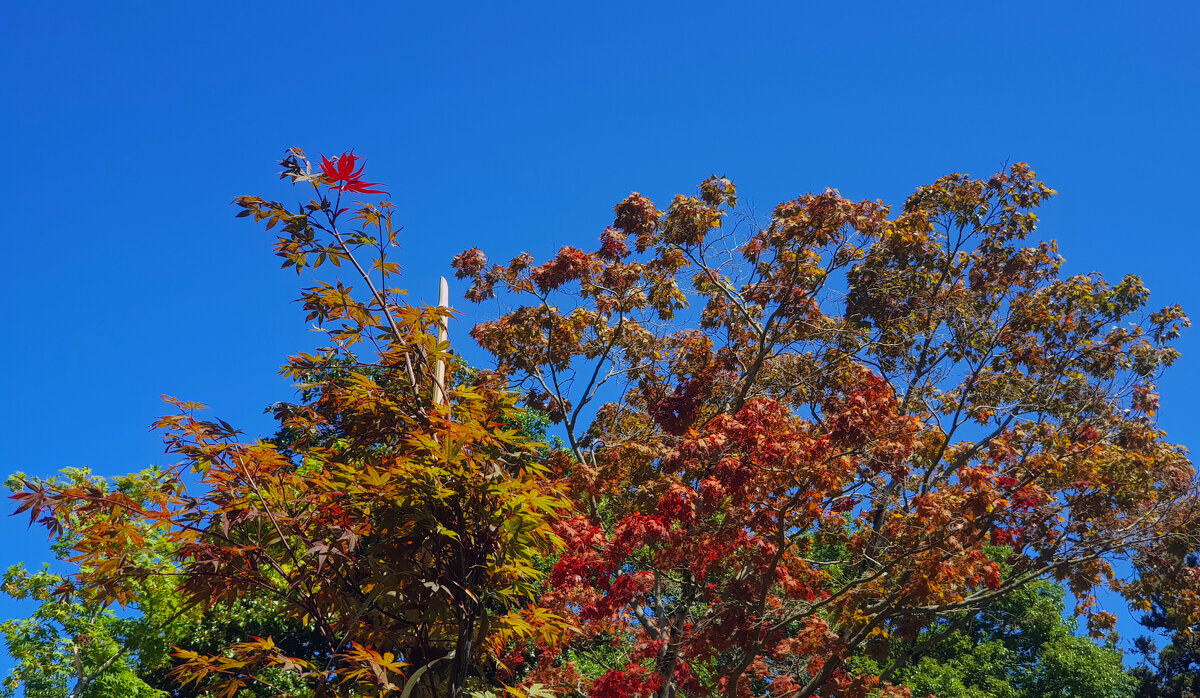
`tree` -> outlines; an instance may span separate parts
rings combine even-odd
[[[282,371],[299,384],[299,399],[272,407],[280,426],[273,438],[246,440],[229,423],[200,417],[202,404],[168,398],[176,411],[156,423],[179,464],[113,484],[84,476],[18,482],[17,509],[46,527],[76,574],[34,582],[17,572],[16,594],[35,587],[62,619],[11,634],[36,653],[29,676],[50,677],[46,695],[60,696],[71,679],[44,658],[81,646],[77,619],[98,620],[104,639],[75,672],[77,696],[103,696],[102,682],[183,696],[568,696],[617,697],[890,696],[1008,686],[1017,695],[1124,695],[1129,686],[1112,651],[1077,636],[1059,617],[1064,583],[1094,636],[1112,629],[1113,617],[1096,609],[1094,590],[1105,583],[1148,611],[1157,600],[1186,623],[1198,598],[1178,574],[1178,553],[1200,542],[1196,474],[1184,451],[1155,426],[1157,378],[1179,355],[1170,345],[1189,321],[1177,305],[1147,313],[1148,294],[1136,276],[1111,285],[1096,275],[1062,278],[1054,243],[1024,244],[1050,191],[1023,163],[982,181],[955,174],[917,191],[896,216],[879,202],[852,202],[831,191],[785,202],[760,226],[739,213],[733,182],[715,176],[662,211],[640,194],[625,199],[592,253],[568,247],[540,265],[528,253],[496,266],[474,247],[452,262],[477,302],[505,290],[517,301],[511,311],[471,332],[496,359],[495,370],[474,370],[457,360],[439,335],[450,311],[404,304],[396,284],[394,208],[351,152],[314,164],[294,149],[283,159],[283,177],[314,192],[298,209],[253,196],[238,197],[239,214],[279,229],[275,252],[299,273],[331,263],[350,275],[304,288],[303,307],[328,335],[328,346],[291,357]],[[1138,575],[1120,580],[1111,562],[1136,559]],[[542,414],[566,440],[544,443]],[[384,198],[342,206],[348,195]]]
[[[1143,570],[1135,585],[1141,593],[1140,608],[1148,612],[1140,620],[1149,629],[1169,636],[1170,642],[1159,651],[1150,637],[1137,638],[1136,646],[1144,661],[1132,671],[1140,682],[1138,698],[1197,698],[1200,694],[1200,611],[1200,550],[1195,546],[1188,548],[1173,541],[1166,541],[1143,553],[1139,561]]]
[[[179,647],[171,676],[183,686],[231,697],[253,684],[283,695],[292,687],[271,682],[272,674],[286,674],[317,696],[350,695],[461,696],[470,680],[487,674],[496,649],[522,638],[554,639],[568,628],[561,618],[528,601],[542,577],[534,563],[561,544],[549,526],[564,503],[545,483],[538,444],[522,433],[513,396],[488,376],[459,371],[455,384],[435,386],[444,365],[458,366],[436,331],[448,311],[407,305],[392,285],[399,268],[387,255],[397,242],[390,202],[342,205],[343,194],[380,195],[377,185],[362,181],[361,160],[351,153],[323,160],[317,173],[301,151],[293,149],[283,162],[283,176],[312,190],[314,198],[295,211],[257,197],[238,197],[242,214],[283,230],[274,246],[284,265],[300,271],[330,263],[352,267],[367,292],[360,300],[343,281],[319,282],[302,293],[309,319],[327,329],[329,347],[291,357],[282,372],[301,383],[301,402],[274,406],[280,437],[244,442],[231,424],[199,417],[203,404],[167,398],[178,411],[157,421],[168,448],[181,462],[140,483],[137,496],[84,481],[27,481],[16,495],[20,509],[61,538],[80,570],[65,593],[97,606],[149,603],[144,586],[166,573],[176,577],[189,605],[210,609],[265,599],[273,604],[279,621],[308,638],[241,637],[207,652]],[[163,572],[162,556],[178,568]],[[161,540],[167,552],[149,550]]]
[[[896,215],[880,202],[853,202],[830,190],[781,203],[765,224],[738,215],[734,183],[715,175],[701,183],[697,196],[677,196],[664,211],[636,192],[619,204],[595,251],[566,247],[540,265],[527,253],[495,266],[475,247],[453,260],[473,302],[508,293],[515,309],[474,328],[473,337],[496,358],[498,371],[526,391],[526,403],[547,411],[560,423],[570,446],[549,458],[577,513],[558,525],[569,551],[555,564],[543,603],[582,626],[570,643],[543,643],[525,676],[567,695],[620,696],[899,695],[890,666],[873,675],[847,661],[873,642],[909,663],[928,651],[921,638],[951,617],[980,612],[1045,576],[1067,583],[1093,634],[1112,628],[1114,616],[1094,610],[1097,585],[1125,589],[1110,563],[1167,540],[1195,545],[1184,519],[1196,494],[1195,473],[1184,451],[1155,426],[1155,380],[1179,355],[1169,344],[1189,322],[1178,305],[1147,312],[1148,292],[1135,275],[1111,285],[1095,274],[1064,278],[1054,242],[1024,243],[1037,226],[1036,208],[1055,193],[1020,163],[983,181],[953,174],[915,191]],[[622,648],[594,683],[579,675],[579,657],[615,644]],[[989,545],[1011,548],[1008,575],[987,552]]]
[[[17,691],[30,698],[101,698],[191,696],[193,692],[183,691],[167,676],[173,666],[172,647],[215,654],[227,646],[256,636],[277,638],[287,654],[309,656],[320,641],[313,633],[279,618],[280,603],[267,595],[247,598],[229,606],[205,610],[189,602],[178,587],[175,549],[162,529],[143,524],[136,532],[145,539],[137,566],[153,566],[156,573],[129,584],[136,585],[136,606],[119,615],[91,595],[77,593],[72,580],[48,569],[32,573],[19,563],[6,572],[3,591],[12,598],[33,600],[39,605],[27,618],[13,619],[0,625],[15,666],[4,685],[4,696],[17,695]],[[53,487],[82,486],[101,491],[116,491],[139,501],[147,483],[157,482],[162,473],[153,468],[111,481],[93,475],[85,469],[67,469],[62,476],[40,484]],[[265,668],[259,674],[268,684],[293,689],[296,696],[309,696],[300,681],[277,668]],[[74,534],[66,526],[50,546],[60,566],[68,566]],[[22,490],[31,479],[19,473],[8,481],[11,489]],[[264,684],[255,684],[242,695],[269,696]]]
[[[1039,580],[999,599],[983,612],[950,618],[922,634],[920,642],[934,642],[916,663],[908,665],[897,674],[898,681],[920,695],[935,695],[942,698],[1132,698],[1136,681],[1125,672],[1120,651],[1100,646],[1076,634],[1074,624],[1063,619],[1065,591],[1061,585]]]
[[[145,669],[157,668],[169,660],[170,642],[180,638],[178,630],[186,624],[186,610],[175,593],[172,577],[165,575],[135,581],[142,612],[135,616],[119,616],[103,605],[72,594],[70,581],[48,567],[33,573],[20,563],[9,569],[4,576],[4,592],[13,598],[37,601],[38,607],[28,618],[8,620],[0,626],[16,666],[4,685],[4,695],[13,696],[20,687],[27,698],[60,698],[64,696],[98,698],[127,696],[149,698],[161,695],[143,677]],[[171,569],[161,558],[166,543],[160,532],[146,527],[137,532],[145,539],[139,564],[158,567],[163,573]],[[91,475],[86,469],[69,469],[64,475],[65,482],[51,480],[53,485],[108,489],[110,484]],[[143,483],[157,474],[147,473],[120,479],[111,486],[126,496],[136,497]],[[67,555],[72,541],[69,533],[55,540],[52,549],[60,560]],[[20,473],[9,480],[10,487],[19,490],[27,480]]]

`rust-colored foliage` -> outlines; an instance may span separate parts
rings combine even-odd
[[[1170,343],[1189,322],[1177,305],[1147,313],[1148,292],[1135,275],[1111,285],[1096,275],[1062,277],[1054,243],[1028,243],[1039,205],[1054,193],[1022,163],[982,181],[954,174],[917,190],[896,214],[879,202],[851,202],[832,190],[784,202],[763,225],[738,215],[735,185],[715,176],[662,211],[636,192],[619,205],[595,252],[567,247],[540,265],[528,253],[494,266],[474,247],[453,260],[476,302],[505,291],[517,308],[474,329],[473,336],[495,356],[500,372],[527,390],[526,400],[560,421],[570,443],[549,460],[577,510],[557,526],[568,545],[540,602],[582,626],[571,642],[541,643],[524,680],[553,686],[564,696],[854,696],[907,694],[888,682],[937,639],[938,622],[968,615],[1027,582],[1049,576],[1067,583],[1096,634],[1112,628],[1113,616],[1096,610],[1094,590],[1104,583],[1123,589],[1110,562],[1167,544],[1196,546],[1195,472],[1188,458],[1154,425],[1156,376],[1178,356]],[[581,677],[576,658],[608,645],[621,648],[606,674]],[[876,661],[874,672],[848,660],[865,652]]]
[[[1162,607],[1183,624],[1200,616],[1200,580],[1187,553],[1200,542],[1200,508],[1193,465],[1155,424],[1157,376],[1179,356],[1170,344],[1189,322],[1177,305],[1149,313],[1147,291],[1136,276],[1111,285],[1096,275],[1062,278],[1055,244],[1029,242],[1039,205],[1053,193],[1022,163],[981,181],[954,174],[916,191],[899,211],[829,191],[784,202],[760,225],[739,213],[734,183],[715,176],[661,210],[638,193],[621,202],[593,252],[566,246],[542,264],[527,253],[495,266],[475,247],[452,261],[475,302],[506,292],[516,301],[510,313],[476,326],[471,334],[496,357],[496,371],[474,373],[459,365],[435,331],[449,311],[405,305],[395,289],[393,206],[387,200],[342,206],[343,194],[379,195],[352,152],[313,166],[297,149],[283,159],[283,177],[312,188],[314,199],[295,210],[257,197],[238,197],[241,213],[280,231],[275,252],[299,272],[332,262],[356,280],[320,282],[302,291],[307,317],[328,332],[328,348],[292,357],[283,371],[302,385],[300,401],[275,407],[281,430],[270,440],[244,441],[229,424],[199,417],[200,404],[171,400],[178,412],[158,421],[180,463],[136,497],[92,486],[30,483],[17,507],[70,543],[81,571],[64,590],[107,603],[138,604],[135,580],[163,572],[142,537],[150,525],[169,532],[182,589],[203,605],[266,597],[315,644],[289,654],[275,637],[244,637],[213,654],[180,647],[173,676],[186,686],[226,696],[284,674],[317,695],[462,696],[471,690],[600,697],[908,696],[896,678],[965,620],[1029,582],[1051,576],[1070,587],[1093,634],[1112,630],[1113,616],[1099,611],[1094,593],[1106,583],[1141,608]],[[517,395],[557,423],[567,441],[560,449],[537,444],[521,428]],[[1112,562],[1136,560],[1139,577],[1119,580]],[[439,361],[458,367],[448,385],[434,386]]]
[[[397,240],[389,201],[340,207],[341,192],[374,193],[348,152],[314,175],[303,153],[293,149],[283,162],[283,176],[312,187],[314,198],[297,212],[255,197],[238,197],[241,213],[283,228],[275,246],[286,267],[319,267],[326,261],[355,267],[367,293],[359,297],[343,282],[319,283],[303,292],[305,308],[331,339],[328,349],[292,357],[282,371],[302,385],[303,402],[275,406],[280,432],[274,440],[243,441],[229,423],[199,417],[200,404],[167,399],[179,411],[158,421],[169,451],[182,459],[137,501],[121,493],[78,487],[52,489],[37,484],[16,495],[20,508],[55,532],[69,527],[79,572],[74,587],[106,603],[137,604],[130,581],[161,570],[138,566],[145,524],[169,530],[183,590],[198,604],[211,605],[265,596],[283,610],[281,625],[291,624],[320,639],[307,656],[287,656],[272,638],[247,638],[213,655],[180,648],[173,675],[181,684],[232,697],[241,687],[264,682],[267,667],[292,674],[317,695],[388,695],[408,687],[414,696],[460,696],[467,678],[490,666],[498,649],[533,636],[553,640],[568,628],[561,618],[530,602],[542,576],[533,564],[561,545],[550,524],[564,503],[546,484],[536,445],[518,429],[513,398],[500,384],[470,377],[448,387],[444,404],[431,403],[434,361],[456,361],[433,329],[446,310],[407,306],[390,286],[399,268],[387,256]],[[351,350],[366,345],[369,360]]]

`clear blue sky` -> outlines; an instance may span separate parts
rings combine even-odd
[[[230,199],[245,192],[294,199],[276,179],[275,163],[288,145],[333,154],[352,147],[368,158],[368,180],[388,182],[405,224],[403,260],[414,295],[430,301],[452,254],[476,244],[503,257],[526,249],[541,257],[565,244],[590,244],[611,218],[611,206],[634,189],[663,202],[714,172],[734,177],[744,201],[764,212],[780,200],[831,185],[849,196],[899,203],[913,188],[951,171],[987,175],[1009,161],[1027,160],[1061,194],[1044,209],[1041,235],[1059,239],[1069,272],[1141,273],[1158,304],[1180,302],[1200,317],[1195,268],[1200,251],[1194,214],[1200,153],[1200,4],[1193,2],[753,3],[520,3],[10,2],[0,10],[0,136],[9,166],[2,213],[0,470],[47,474],[69,465],[117,475],[163,461],[160,442],[146,427],[163,409],[159,393],[208,402],[220,416],[254,434],[270,430],[262,408],[292,394],[275,370],[289,353],[316,341],[302,323],[295,275],[280,272],[262,228],[234,217]],[[1180,344],[1186,354],[1162,384],[1162,424],[1182,444],[1200,445],[1192,416],[1200,412],[1199,327]],[[44,536],[19,520],[0,517],[0,566],[44,557]],[[451,335],[462,346],[476,307]]]

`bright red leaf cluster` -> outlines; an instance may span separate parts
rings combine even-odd
[[[366,160],[354,155],[352,150],[335,157],[332,161],[322,155],[320,166],[322,173],[331,182],[333,190],[364,194],[386,194],[385,190],[373,188],[382,186],[378,183],[362,182],[364,165],[358,165],[358,160]]]

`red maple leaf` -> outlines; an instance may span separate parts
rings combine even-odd
[[[371,188],[380,186],[379,183],[362,182],[363,165],[359,165],[356,171],[355,167],[360,159],[350,150],[337,157],[332,161],[322,155],[321,160],[321,172],[334,184],[333,189],[335,190],[365,194],[387,194],[384,190]]]

